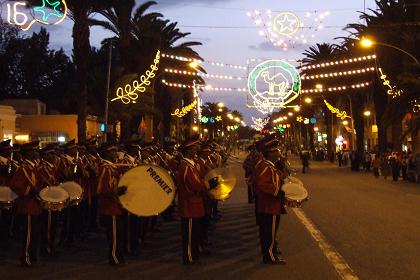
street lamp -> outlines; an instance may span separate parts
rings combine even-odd
[[[239,123],[241,122],[240,118],[238,117],[237,116],[234,120]]]
[[[346,120],[345,120],[341,123],[344,125],[348,125],[350,123]]]
[[[292,114],[294,113],[290,112],[287,114],[291,117],[294,115]]]
[[[234,118],[232,114],[230,113],[226,115],[228,116],[227,117],[231,120],[235,119]]]
[[[370,48],[376,45],[386,46],[397,50],[402,52],[411,57],[418,65],[420,64],[416,57],[410,53],[396,46],[387,43],[372,41],[374,40],[365,37],[361,37],[363,38],[360,41],[360,45],[364,48]]]
[[[312,99],[308,97],[307,98],[306,97],[304,101],[309,104],[312,103]]]
[[[364,114],[364,116],[369,117],[371,114],[371,112],[369,111],[365,111]]]
[[[223,108],[224,107],[224,103],[221,102],[216,105],[220,108]]]
[[[294,107],[294,111],[299,112],[300,111],[300,107],[299,106],[295,106],[297,107]]]

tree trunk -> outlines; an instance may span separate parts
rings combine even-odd
[[[377,81],[373,83],[373,91],[374,89],[373,96],[374,101],[378,131],[378,144],[379,152],[381,153],[385,153],[387,149],[387,135],[386,130],[387,128],[383,125],[382,124],[383,122],[381,121],[384,115],[388,102],[388,97],[387,93],[383,90],[382,86],[378,83],[381,83]]]
[[[333,123],[334,117],[331,112],[327,109],[323,111],[325,111],[326,112],[325,117],[325,121],[327,128],[327,154],[330,160],[333,161],[333,157],[332,156],[334,152],[335,154],[335,144],[333,138]]]
[[[91,49],[89,39],[90,33],[88,21],[88,1],[74,1],[73,7],[74,5],[73,14],[74,18],[73,35],[74,60],[76,67],[76,75],[78,82],[78,86],[79,90],[78,95],[78,142],[84,142],[86,139],[86,125],[87,103],[87,97],[88,91],[87,87],[88,65],[89,54]]]

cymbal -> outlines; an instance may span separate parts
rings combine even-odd
[[[237,181],[235,177],[231,177],[233,173],[231,169],[227,168],[216,168],[207,173],[204,179],[205,184],[208,190],[209,196],[214,199],[219,201],[223,201],[229,198],[231,193],[235,187]],[[217,177],[217,187],[210,189],[209,181]]]

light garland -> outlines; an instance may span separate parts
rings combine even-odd
[[[241,77],[237,77],[229,75],[223,75],[207,74],[189,71],[185,70],[173,69],[169,68],[165,68],[164,71],[168,73],[175,74],[191,76],[205,77],[209,78],[213,78],[225,80],[243,80],[243,78]]]
[[[363,74],[367,72],[371,72],[376,70],[375,69],[374,67],[366,67],[368,68],[356,69],[346,71],[332,72],[331,73],[317,74],[308,76],[304,76],[303,75],[302,80],[310,80],[322,78],[329,78],[343,76],[355,75],[359,74]]]
[[[256,118],[252,117],[252,122],[253,120],[254,125],[250,126],[254,129],[258,131],[259,131],[263,130],[265,126],[269,123],[269,119],[267,118]]]
[[[249,75],[248,82],[249,93],[253,100],[254,105],[261,113],[269,113],[273,112],[274,108],[283,108],[299,96],[301,89],[301,82],[299,73],[295,67],[285,61],[279,60],[269,60],[259,64],[253,69]]]
[[[201,60],[193,58],[191,58],[180,56],[168,54],[163,53],[162,56],[164,58],[182,61],[187,62],[194,62],[199,64],[204,63],[205,63],[209,64],[213,66],[223,67],[241,70],[247,70],[247,68],[246,66],[236,65],[218,62]]]
[[[22,30],[25,31],[29,30],[34,23],[38,22],[45,25],[55,25],[60,24],[64,20],[67,15],[68,10],[67,5],[65,0],[42,0],[42,4],[40,6],[36,6],[32,8],[33,14],[39,13],[42,15],[41,19],[34,16],[32,20],[29,19],[29,15],[25,14],[24,12],[18,11],[20,7],[27,10],[27,2],[14,2],[12,7],[11,3],[6,3],[7,11],[7,21],[9,24],[16,25]],[[57,19],[56,21],[50,21],[50,17]],[[63,12],[59,11],[61,4],[62,6]],[[52,10],[52,12],[46,10],[48,9]],[[17,18],[20,17],[20,20]]]
[[[391,83],[391,82],[387,77],[382,68],[378,68],[378,70],[380,73],[380,78],[382,81],[384,86],[388,87],[387,94],[392,96],[392,98],[395,98],[402,95],[400,94],[404,94],[402,90],[398,90],[396,86],[392,86]]]
[[[145,71],[145,74],[140,76],[139,80],[134,80],[131,84],[127,84],[123,87],[119,87],[116,92],[116,97],[111,100],[111,102],[118,100],[125,104],[135,103],[139,97],[139,93],[144,93],[146,90],[146,86],[149,86],[151,83],[151,79],[155,77],[158,69],[158,65],[160,61],[160,51],[157,51],[154,61],[154,63],[150,66],[150,70]]]
[[[289,44],[294,44],[298,43],[303,44],[307,44],[311,39],[315,38],[314,32],[310,34],[309,33],[305,34],[302,30],[306,25],[316,25],[316,27],[306,29],[308,30],[317,32],[323,28],[323,21],[329,14],[329,12],[322,13],[318,16],[312,17],[312,13],[306,13],[302,21],[296,14],[289,12],[281,12],[274,16],[270,10],[266,11],[265,16],[259,11],[258,10],[246,13],[252,19],[257,27],[259,27],[259,35],[266,37],[274,46],[280,47],[283,51],[287,51],[289,47]],[[313,23],[309,22],[313,17]],[[317,15],[317,12],[313,13]],[[299,31],[301,34],[297,34]]]
[[[197,103],[197,99],[190,104],[186,106],[181,109],[177,108],[174,112],[175,113],[171,113],[172,116],[176,116],[180,118],[184,117],[186,115],[192,110],[196,107]]]
[[[363,82],[365,83],[354,84],[349,86],[347,85],[332,87],[330,87],[326,89],[310,89],[302,90],[302,93],[320,93],[328,91],[329,92],[342,91],[350,89],[354,89],[363,88],[368,86],[372,83],[370,82]]]
[[[341,111],[337,108],[334,107],[324,99],[324,102],[329,110],[334,114],[336,114],[336,116],[342,120],[346,120],[344,119],[349,118],[351,119],[351,117],[347,115],[346,111]]]
[[[214,87],[210,85],[199,85],[195,86],[197,88],[207,91],[215,91],[230,92],[234,91],[243,92],[247,92],[247,88],[241,88],[221,87]],[[195,85],[188,85],[180,83],[172,83],[165,80],[162,80],[162,82],[165,86],[177,88],[187,88],[191,89],[195,87],[194,86]]]
[[[304,66],[299,69],[304,70],[312,69],[330,67],[345,64],[362,62],[363,61],[373,60],[376,59],[376,55],[367,55],[369,56],[355,57],[357,58],[344,59],[335,61],[331,61],[314,65]]]
[[[201,122],[205,124],[208,123],[213,123],[211,124],[222,121],[222,117],[220,116],[214,116],[216,117],[212,116],[208,117],[209,116],[202,116],[201,118]]]

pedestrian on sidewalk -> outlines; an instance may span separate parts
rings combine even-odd
[[[391,167],[389,162],[387,158],[385,157],[383,157],[383,160],[381,162],[381,172],[384,177],[385,180],[387,180],[387,177],[390,175],[391,171]]]
[[[341,151],[339,151],[337,155],[337,156],[339,167],[341,167],[343,163],[343,152]]]
[[[391,162],[391,166],[392,174],[393,181],[398,181],[398,180],[400,173],[400,165],[396,157],[391,157],[390,164]]]
[[[302,169],[302,173],[306,173],[306,170],[309,169],[309,152],[307,151],[302,151],[301,153]]]
[[[405,181],[407,180],[407,176],[408,160],[407,155],[404,155],[401,161],[401,171],[403,180]]]
[[[381,161],[379,155],[377,155],[373,161],[372,164],[373,172],[375,177],[378,178],[379,176],[379,170],[381,166]]]

